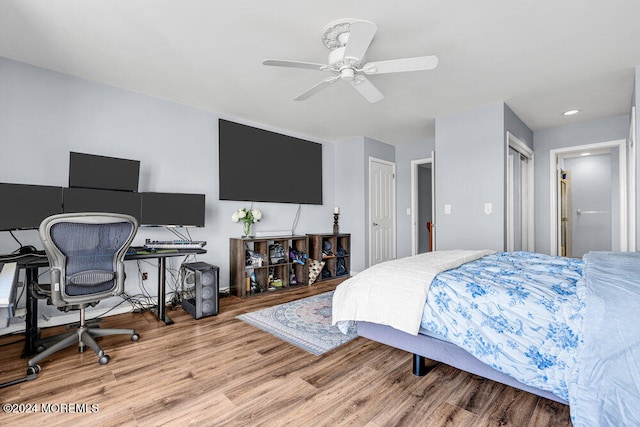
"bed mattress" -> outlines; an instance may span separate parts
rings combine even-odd
[[[540,389],[549,391],[568,401],[568,384],[576,382],[576,366],[579,355],[584,308],[584,304],[577,292],[577,283],[583,279],[584,262],[578,259],[554,257],[537,253],[521,252],[508,253],[499,252],[465,264],[458,268],[441,273],[433,280],[421,321],[421,332],[455,344],[498,371],[504,372],[521,382]]]

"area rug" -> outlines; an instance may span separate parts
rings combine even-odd
[[[270,307],[246,314],[238,315],[237,318],[315,355],[321,355],[354,339],[357,335],[354,327],[344,334],[335,326],[331,325],[333,291]]]

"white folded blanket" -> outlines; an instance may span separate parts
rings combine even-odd
[[[493,250],[450,250],[430,252],[377,264],[369,268],[340,284],[335,290],[332,305],[332,324],[337,325],[344,334],[353,321],[364,321],[387,325],[413,335],[417,335],[430,284],[438,273],[458,267],[463,264],[493,253]]]

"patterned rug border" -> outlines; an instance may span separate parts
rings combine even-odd
[[[239,319],[280,339],[315,355],[319,356],[336,348],[356,338],[355,328],[349,331],[348,335],[343,334],[337,327],[310,321],[299,317],[297,323],[292,326],[283,323],[275,317],[282,316],[286,311],[307,303],[319,304],[320,300],[329,299],[328,311],[331,309],[331,298],[334,291],[324,293],[315,295],[236,316]]]

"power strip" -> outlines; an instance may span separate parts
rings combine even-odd
[[[255,234],[256,237],[279,237],[292,236],[293,232],[290,230],[287,230],[283,231],[256,231]]]

